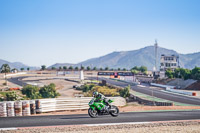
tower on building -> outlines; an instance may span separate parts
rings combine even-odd
[[[158,55],[157,57],[158,51],[158,47],[157,40],[155,40],[155,45],[154,43],[155,51],[155,60],[154,69],[152,70],[157,71],[157,59]]]

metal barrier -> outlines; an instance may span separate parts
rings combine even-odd
[[[190,92],[179,90],[172,89],[167,87],[166,90],[167,91],[181,94],[192,96],[196,96],[196,93],[194,92]]]
[[[163,85],[161,84],[151,83],[152,86],[160,87],[165,88],[165,90],[170,92],[182,94],[192,96],[196,96],[196,93],[194,92],[190,92],[179,90],[174,89],[175,87],[176,86]]]
[[[165,85],[153,83],[150,83],[150,85],[158,87],[167,88],[167,87],[170,88],[175,88],[175,86]]]

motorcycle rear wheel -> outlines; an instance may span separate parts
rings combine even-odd
[[[95,118],[98,117],[98,113],[97,110],[94,110],[91,108],[88,109],[88,114],[91,118]]]

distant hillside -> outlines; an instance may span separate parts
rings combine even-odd
[[[100,57],[87,60],[79,63],[79,65],[81,64],[84,66],[89,66],[93,67],[95,66],[99,68],[101,67],[103,68],[107,67],[112,68],[125,68],[129,69],[135,66],[143,66],[141,65],[147,66],[149,70],[152,70],[154,65],[155,60],[155,56],[154,55],[155,51],[154,46],[147,46],[149,47],[142,48],[138,50],[129,51],[115,52]],[[200,66],[200,51],[199,53],[187,54],[180,54],[173,50],[165,49],[167,48],[158,47],[158,60],[159,60],[162,54],[169,55],[179,55],[180,57],[180,66],[182,67],[191,69],[195,67],[196,66]],[[159,68],[160,61],[158,64],[157,68]]]
[[[180,56],[180,61],[181,67],[192,69],[193,68],[196,66],[200,67],[200,52],[196,53],[188,54],[182,54],[178,55]]]
[[[115,52],[96,58],[94,58],[81,62],[77,64],[67,63],[57,63],[53,65],[48,67],[50,69],[53,67],[57,68],[65,66],[69,67],[70,66],[74,66],[72,67],[78,66],[79,68],[82,64],[85,67],[89,66],[92,67],[103,68],[107,67],[112,68],[125,68],[129,69],[135,66],[147,66],[148,70],[152,70],[155,62],[155,55],[154,57],[155,51],[154,46],[148,46],[137,50],[127,51]],[[180,54],[173,50],[168,49],[160,47],[158,47],[158,64],[157,68],[159,68],[160,61],[159,63],[159,61],[162,54],[169,55],[179,55],[180,59],[180,66],[184,68],[192,69],[196,66],[200,67],[200,52],[196,53],[186,54]],[[9,64],[11,68],[18,68],[16,69],[25,68],[25,69],[30,66],[28,66],[23,64],[19,62],[16,62],[12,63],[4,60],[0,60],[0,66],[3,64]],[[32,69],[37,69],[39,68],[33,67],[29,67]]]
[[[49,66],[48,69],[52,69],[50,68],[54,67],[58,69],[59,67],[63,67],[66,66],[67,67],[74,66],[76,64],[66,63],[56,63],[56,64]]]
[[[38,67],[34,67],[26,65],[20,62],[10,62],[0,59],[0,67],[4,64],[8,64],[11,68],[11,69],[15,68],[19,70],[22,68],[24,68],[26,70],[28,68],[30,68],[30,70],[34,70],[39,69]]]

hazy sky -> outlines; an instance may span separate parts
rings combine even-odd
[[[48,66],[58,62],[61,63],[76,63],[87,59],[104,55],[114,51],[135,50],[146,46],[153,45],[156,38],[158,41],[158,45],[169,49],[173,49],[180,53],[185,53],[200,52],[200,0],[0,0],[0,58],[12,62],[19,61],[32,66],[39,66],[44,64]]]

